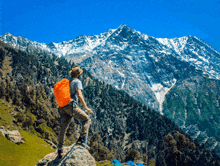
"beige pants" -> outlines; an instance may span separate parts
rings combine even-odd
[[[60,132],[58,138],[58,149],[62,149],[62,148],[64,144],[64,138],[68,127],[72,117],[72,113],[73,113],[73,117],[82,122],[82,128],[80,134],[81,137],[86,137],[87,131],[87,126],[89,130],[90,123],[91,125],[91,120],[87,114],[82,110],[78,107],[77,106],[73,106],[67,105],[68,106],[60,107],[59,106],[58,112],[59,112],[61,117],[60,122]]]

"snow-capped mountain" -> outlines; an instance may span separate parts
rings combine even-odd
[[[178,54],[177,58],[188,63],[193,65],[198,69],[202,70],[206,73],[210,75],[212,77],[216,79],[220,79],[220,74],[219,76],[220,70],[219,66],[220,58],[220,53],[215,50],[205,43],[196,37],[188,36],[189,37],[185,37],[170,39],[165,39],[159,38],[158,41],[172,49]]]
[[[77,64],[78,64],[90,71],[93,76],[129,93],[137,99],[145,103],[158,110],[162,113],[162,104],[165,98],[166,93],[174,86],[179,77],[189,74],[194,68],[199,69],[206,73],[211,77],[218,79],[220,78],[220,62],[220,54],[198,38],[192,36],[170,39],[155,38],[132,29],[126,25],[124,23],[116,29],[111,29],[107,32],[98,35],[88,36],[83,35],[69,41],[65,41],[58,43],[39,43],[35,41],[31,41],[23,37],[16,37],[9,33],[2,36],[0,36],[0,40],[4,41],[14,47],[22,50],[39,49],[53,53],[59,56],[63,56]]]
[[[38,49],[50,52],[55,54],[60,57],[63,56],[71,54],[80,53],[88,51],[91,51],[101,43],[112,34],[115,30],[110,29],[108,32],[100,34],[100,35],[87,36],[83,35],[71,40],[58,43],[50,42],[52,43],[39,43],[35,41],[31,41],[21,36],[17,37],[9,33],[4,34],[6,35],[0,36],[0,40],[4,41],[5,43],[9,44],[13,47],[24,51],[28,49]]]

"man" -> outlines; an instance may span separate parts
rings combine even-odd
[[[91,120],[87,114],[77,106],[78,102],[79,99],[80,101],[89,114],[93,113],[91,109],[87,107],[82,92],[83,89],[82,84],[79,78],[83,71],[79,66],[74,66],[70,72],[70,73],[72,77],[70,79],[69,77],[70,83],[70,87],[72,102],[69,104],[63,107],[59,107],[58,112],[59,112],[61,117],[60,124],[60,132],[58,138],[58,158],[62,158],[63,149],[64,141],[65,134],[69,125],[72,116],[82,122],[82,127],[79,138],[76,143],[76,144],[80,145],[85,146],[85,141],[87,133],[87,127],[89,130],[90,123],[91,125]]]

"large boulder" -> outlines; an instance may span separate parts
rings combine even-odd
[[[24,144],[25,143],[25,139],[23,138],[18,130],[15,130],[11,131],[6,131],[5,136],[6,138],[16,144]]]
[[[73,144],[74,145],[72,145],[68,147],[64,147],[63,151],[64,153],[64,155],[62,159],[59,159],[57,155],[57,151],[49,154],[44,157],[44,158],[40,160],[36,166],[74,166],[96,166],[96,164],[95,160],[91,155],[87,149],[81,146]]]
[[[18,144],[23,144],[25,143],[25,139],[21,136],[20,132],[17,130],[10,131],[5,129],[4,126],[1,126],[0,129],[0,134],[1,132],[3,136],[6,137],[6,138],[14,143],[20,145]]]

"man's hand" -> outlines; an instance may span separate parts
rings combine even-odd
[[[86,109],[90,115],[91,114],[94,112],[90,109],[90,108],[86,108]]]

